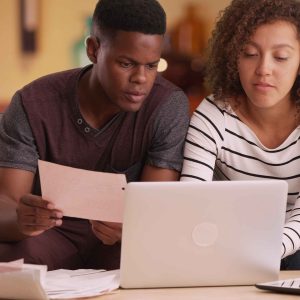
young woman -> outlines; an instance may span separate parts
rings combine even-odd
[[[185,147],[185,158],[181,180],[238,180],[277,179],[286,180],[289,185],[288,201],[282,247],[282,269],[300,269],[300,178],[300,61],[300,3],[295,0],[234,0],[223,13],[217,24],[210,41],[209,54],[207,65],[207,80],[212,90],[212,95],[204,99],[194,113],[190,124]]]

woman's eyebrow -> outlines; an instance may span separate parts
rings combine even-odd
[[[272,49],[285,48],[289,48],[293,50],[295,49],[291,44],[283,43],[278,43],[280,44],[276,44],[272,46]],[[260,49],[262,47],[259,44],[253,41],[250,41],[245,44],[245,48],[248,45],[250,45]]]

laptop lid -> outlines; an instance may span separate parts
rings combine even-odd
[[[218,181],[197,183],[193,182],[147,182],[129,183],[126,189],[125,206],[123,225],[121,257],[121,288],[142,288],[165,287],[241,285],[248,285],[278,279],[280,264],[282,235],[284,223],[288,187],[286,182],[277,180],[266,180],[264,181]]]

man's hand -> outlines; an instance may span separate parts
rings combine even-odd
[[[61,226],[62,222],[63,213],[60,211],[55,209],[53,204],[43,199],[39,196],[36,196],[31,194],[28,194],[20,198],[17,208],[18,223],[21,233],[30,236],[34,236],[38,235],[47,230],[55,226]]]
[[[108,245],[112,245],[121,240],[122,232],[122,224],[120,223],[105,222],[95,221],[90,221],[91,225],[92,225],[92,229],[97,238],[101,240],[104,244]]]

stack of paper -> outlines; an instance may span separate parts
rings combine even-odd
[[[67,270],[61,269],[59,270],[51,271],[47,273],[45,289],[49,298],[52,299],[72,299],[77,298],[97,296],[109,293],[119,288],[119,270],[108,271],[100,270],[83,269],[77,270]]]
[[[87,269],[73,270],[65,270],[63,269],[47,272],[47,266],[24,264],[22,260],[6,263],[0,263],[0,299],[27,299],[36,300],[59,299],[71,299],[97,296],[111,292],[119,288],[119,270],[108,271]]]
[[[23,260],[19,260],[9,263],[0,263],[0,298],[11,299],[29,299],[33,300],[37,299],[42,300],[48,298],[42,286],[45,276],[47,268],[46,266],[42,266],[26,264],[23,264]]]

